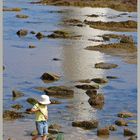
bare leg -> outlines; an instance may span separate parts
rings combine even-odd
[[[32,139],[33,140],[37,140],[38,136],[39,135],[35,135]]]
[[[47,136],[45,134],[42,138],[42,140],[47,140]]]

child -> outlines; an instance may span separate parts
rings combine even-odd
[[[36,135],[31,139],[33,140],[37,140],[38,137],[41,136],[42,140],[46,140],[47,139],[48,129],[48,125],[47,121],[48,119],[48,115],[47,104],[50,104],[51,103],[49,97],[50,96],[45,95],[41,95],[41,97],[42,98],[38,99],[38,103],[34,105],[32,109],[30,111],[35,113],[36,129],[38,133],[38,135]]]

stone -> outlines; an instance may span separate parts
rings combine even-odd
[[[116,125],[121,126],[127,126],[128,125],[126,121],[122,119],[118,119],[120,120],[116,120],[115,123]]]
[[[92,120],[90,121],[76,121],[72,122],[72,126],[75,127],[80,127],[86,129],[93,129],[98,127],[99,122],[96,120]]]
[[[111,125],[107,127],[110,129],[108,130],[112,131],[116,131],[117,129],[116,125]]]
[[[102,63],[97,63],[95,64],[95,68],[106,69],[110,69],[118,67],[119,66],[115,64],[100,62]]]
[[[51,102],[51,104],[61,104],[61,102],[56,100],[50,100]]]
[[[84,80],[80,80],[77,82],[84,83],[90,83],[92,81],[90,79],[86,79]]]
[[[94,96],[94,98],[97,94],[97,90],[95,89],[90,89],[86,91],[86,93],[90,98]]]
[[[133,117],[135,115],[133,113],[129,112],[120,112],[120,114],[119,112],[117,116],[122,118],[126,118]]]
[[[13,98],[16,98],[24,96],[24,93],[21,92],[16,90],[13,90],[12,93]]]
[[[55,61],[60,61],[62,59],[56,58],[51,59]]]
[[[45,37],[46,36],[41,33],[39,32],[35,35],[37,39],[41,39]]]
[[[108,128],[106,126],[105,128],[101,128],[97,130],[97,136],[106,136],[110,135],[110,132]]]
[[[30,16],[19,14],[15,16],[18,18],[28,18]]]
[[[29,48],[35,48],[37,47],[33,45],[29,45]]]
[[[117,79],[117,77],[115,76],[106,76],[107,79]]]
[[[14,12],[18,12],[22,10],[21,8],[3,8],[3,11],[7,11]]]
[[[51,82],[56,81],[60,79],[60,76],[56,75],[57,74],[47,73],[48,72],[44,73],[41,77],[41,79],[45,82]]]
[[[33,98],[29,98],[26,100],[29,104],[34,105],[38,103],[39,102],[35,99]]]
[[[130,136],[137,135],[129,129],[128,128],[124,128],[124,136]]]
[[[85,84],[81,85],[76,85],[75,87],[85,90],[92,89],[99,89],[99,85],[92,85]]]
[[[48,132],[51,134],[58,134],[60,132],[56,129],[48,129]]]
[[[32,34],[36,34],[36,32],[32,31],[29,32]]]
[[[137,140],[137,136],[132,136],[127,140]]]
[[[61,126],[57,124],[51,124],[49,127],[49,129],[55,129],[60,130],[61,128]]]
[[[26,36],[28,33],[28,31],[24,29],[22,29],[18,31],[17,34],[19,36]]]
[[[13,120],[17,119],[22,118],[24,117],[21,112],[17,112],[9,110],[4,110],[3,115],[4,120]]]
[[[22,108],[23,108],[23,106],[19,104],[15,104],[11,106],[13,108],[18,110]]]
[[[94,83],[103,84],[108,83],[108,80],[104,78],[95,78],[90,81],[92,81],[96,82]]]

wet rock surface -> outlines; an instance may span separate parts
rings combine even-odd
[[[120,112],[120,114],[119,112],[117,116],[122,118],[126,118],[133,117],[135,115],[133,113],[129,112]]]
[[[18,98],[24,96],[24,93],[21,92],[17,90],[13,90],[12,93],[13,98]]]
[[[96,82],[94,83],[103,84],[108,83],[108,80],[104,78],[95,78],[90,81],[92,81]]]
[[[121,126],[127,126],[128,125],[126,121],[123,119],[118,119],[120,120],[116,120],[115,123],[116,125]]]
[[[92,85],[85,84],[81,85],[76,85],[75,87],[79,88],[80,89],[86,90],[91,89],[99,89],[99,85]]]
[[[90,83],[92,81],[90,79],[86,79],[84,80],[79,80],[76,82],[85,83]]]
[[[17,34],[20,38],[22,36],[26,36],[28,34],[28,30],[22,29],[18,31],[17,30]]]
[[[93,120],[89,121],[76,121],[72,122],[72,126],[75,127],[80,127],[86,129],[93,129],[98,127],[98,123],[100,123],[96,120]]]
[[[47,36],[44,35],[40,32],[39,32],[35,35],[36,37],[36,38],[40,40],[41,39]]]
[[[29,48],[35,48],[37,47],[33,45],[29,45]]]
[[[90,89],[86,91],[86,94],[91,98],[96,96],[97,94],[97,90],[93,89]]]
[[[106,136],[110,135],[110,132],[108,128],[106,126],[105,128],[101,128],[97,130],[97,136]]]
[[[96,63],[95,66],[95,68],[106,69],[118,68],[117,67],[119,66],[116,64],[109,63],[99,62],[101,63]]]

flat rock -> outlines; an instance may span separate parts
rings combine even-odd
[[[97,130],[97,136],[106,136],[110,135],[110,132],[108,128],[106,126],[105,128],[101,128]]]
[[[13,90],[12,93],[13,98],[16,98],[24,96],[24,93],[21,92],[16,90]]]
[[[89,121],[76,121],[72,122],[72,126],[75,127],[80,127],[86,129],[93,129],[98,127],[98,123],[100,123],[96,120],[93,120]]]
[[[124,136],[130,136],[137,135],[129,129],[128,128],[124,128]]]
[[[108,80],[104,78],[95,78],[91,80],[95,82],[95,83],[102,84],[108,83]]]
[[[92,89],[99,89],[99,85],[92,85],[85,84],[81,85],[76,85],[75,87],[85,90]]]
[[[106,69],[110,69],[118,67],[118,65],[116,64],[107,63],[101,62],[102,63],[97,63],[95,64],[95,68]]]
[[[118,112],[118,117],[125,118],[133,117],[135,115],[133,113],[129,112],[120,112],[119,114]]]
[[[118,119],[120,120],[116,120],[115,123],[116,125],[121,126],[127,126],[128,125],[126,121],[122,119]]]
[[[20,36],[26,36],[28,33],[28,31],[24,29],[20,29],[22,30],[17,31],[17,35]]]
[[[56,75],[57,74],[47,73],[48,72],[44,73],[41,77],[41,79],[45,82],[51,82],[56,81],[60,79],[60,76]]]

